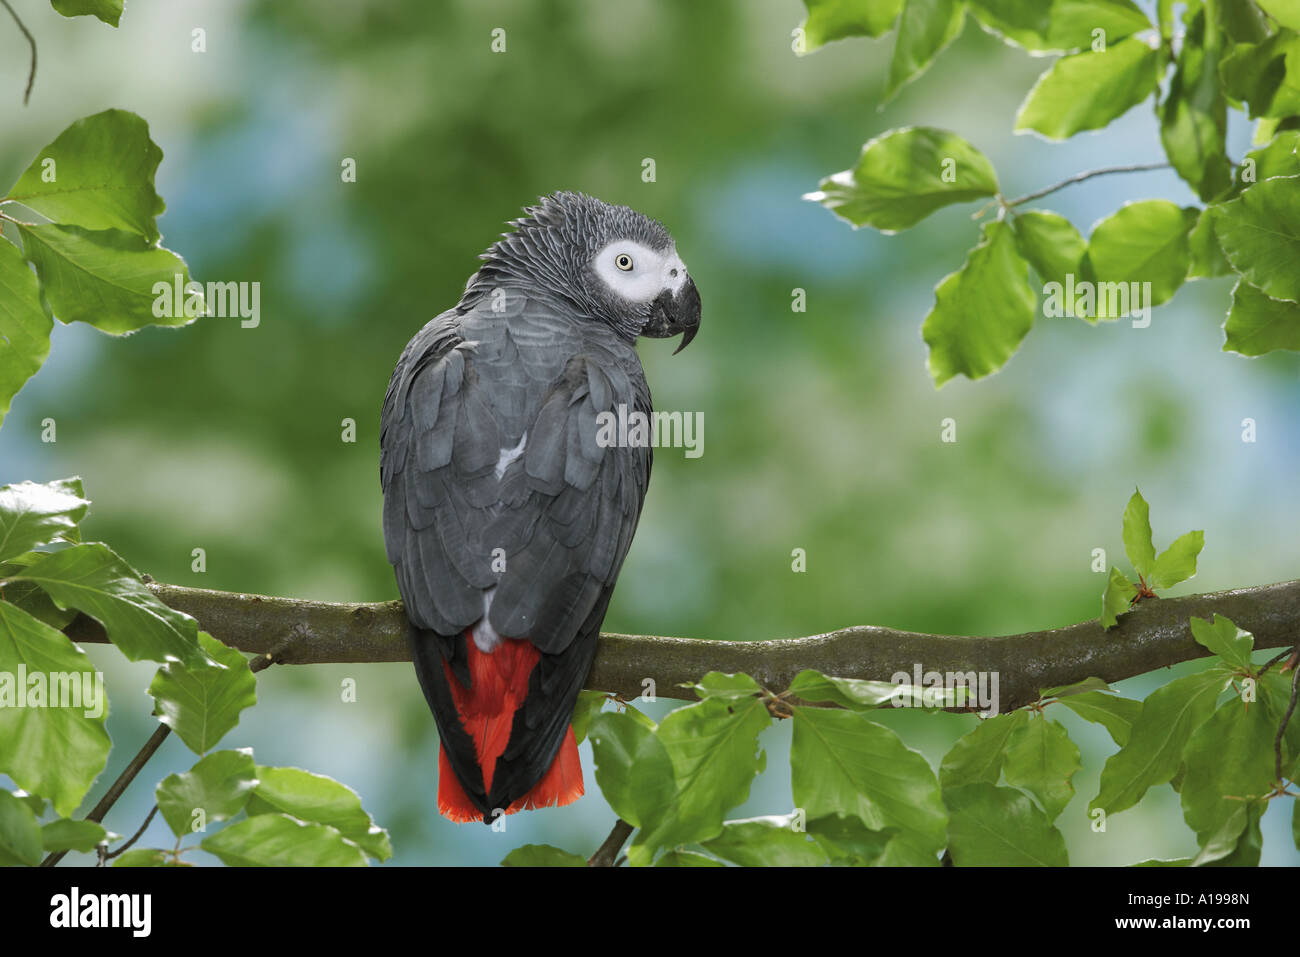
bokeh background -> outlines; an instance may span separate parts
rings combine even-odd
[[[1104,131],[1056,145],[1012,133],[1015,108],[1047,64],[984,33],[972,21],[930,72],[880,108],[892,39],[843,41],[799,59],[790,44],[805,11],[797,0],[595,0],[315,3],[304,0],[131,0],[119,28],[56,16],[44,0],[13,0],[40,42],[41,65],[30,107],[20,107],[27,48],[7,21],[0,22],[0,178],[9,183],[72,120],[114,106],[138,111],[163,149],[164,243],[185,255],[197,280],[261,282],[261,327],[216,320],[114,340],[87,328],[56,327],[48,365],[19,395],[0,435],[0,483],[81,474],[94,506],[84,529],[163,582],[345,602],[396,598],[380,535],[377,433],[380,403],[398,352],[422,323],[454,303],[479,254],[523,205],[556,188],[578,189],[645,211],[670,227],[705,300],[703,334],[677,358],[666,341],[640,349],[659,407],[704,412],[704,456],[661,450],[642,520],[606,622],[606,630],[743,640],[804,635],[862,622],[950,633],[999,634],[1055,626],[1097,615],[1104,577],[1089,568],[1095,546],[1123,565],[1119,516],[1136,483],[1151,503],[1157,545],[1202,527],[1208,544],[1186,593],[1300,576],[1297,489],[1300,460],[1300,356],[1282,353],[1253,361],[1220,351],[1230,280],[1192,283],[1156,312],[1150,329],[1042,319],[1000,375],[932,388],[919,329],[937,283],[978,239],[971,206],[947,209],[897,237],[852,229],[800,195],[855,160],[863,141],[891,127],[925,123],[955,130],[989,155],[1009,196],[1096,166],[1163,159],[1150,101]],[[595,789],[574,806],[511,817],[505,833],[447,823],[435,813],[437,734],[409,665],[274,668],[259,677],[259,701],[222,745],[254,748],[258,761],[323,771],[354,787],[394,841],[396,864],[491,864],[530,840],[590,854],[615,819]],[[1060,819],[1074,864],[1120,864],[1196,851],[1169,786],[1092,834],[1085,811],[1112,743],[1101,729],[1057,712],[1085,753],[1074,801]],[[108,647],[87,650],[107,674],[115,749],[87,809],[150,733],[149,663],[126,664]],[[1084,230],[1131,198],[1195,199],[1171,172],[1099,178],[1040,201]],[[735,817],[789,812],[788,726],[764,732],[769,767]],[[151,807],[153,783],[194,758],[172,738],[109,816],[110,829],[131,834]],[[881,714],[936,765],[971,716]],[[1265,864],[1297,864],[1286,805],[1265,816]],[[1196,663],[1121,684],[1138,697]],[[1234,115],[1229,154],[1241,158],[1252,131]],[[139,846],[172,846],[160,817]],[[957,419],[958,443],[939,442],[940,420]],[[807,549],[807,573],[791,572],[791,549]],[[39,441],[43,418],[57,420],[57,443]],[[1240,441],[1244,417],[1258,422],[1258,442]],[[193,548],[207,550],[207,573],[191,572]],[[357,442],[340,441],[342,419],[356,419]],[[807,312],[791,312],[794,288],[807,290]],[[345,677],[358,682],[356,703],[340,700]],[[356,160],[357,182],[341,182],[343,159]],[[506,53],[489,49],[496,27],[506,29]],[[656,160],[657,182],[641,181],[644,158]],[[194,28],[206,30],[206,53],[191,51]]]

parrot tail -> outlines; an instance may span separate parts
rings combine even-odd
[[[462,686],[447,662],[442,663],[463,728],[473,741],[486,792],[490,793],[497,760],[508,745],[515,714],[527,695],[530,674],[540,658],[540,651],[525,639],[504,638],[491,652],[481,652],[468,631],[465,638],[471,687]],[[570,725],[549,769],[535,786],[505,809],[507,815],[521,810],[571,804],[584,794],[584,782],[575,736]],[[440,744],[438,800],[439,813],[457,823],[486,820],[484,813],[468,797],[452,769],[444,746]]]

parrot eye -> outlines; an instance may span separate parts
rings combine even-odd
[[[617,255],[615,259],[615,264],[618,269],[624,271],[630,271],[634,268],[632,259],[627,253]]]

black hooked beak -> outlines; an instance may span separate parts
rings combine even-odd
[[[682,333],[683,337],[674,355],[683,350],[693,339],[699,331],[701,320],[701,298],[693,280],[688,276],[686,282],[675,296],[666,290],[651,303],[650,318],[642,330],[642,335],[654,338],[667,338]]]

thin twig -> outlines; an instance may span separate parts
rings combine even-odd
[[[22,33],[27,40],[31,50],[31,59],[29,75],[23,99],[24,107],[28,104],[36,73],[37,65],[37,47],[34,38],[7,0],[0,0],[1,4],[7,9]]]
[[[1016,199],[1006,202],[1005,207],[1011,208],[1045,196],[1071,185],[1094,177],[1118,173],[1139,172],[1170,168],[1170,164],[1166,162],[1158,163],[1108,167],[1082,172],[1043,189],[1025,195]]]
[[[1274,741],[1275,759],[1275,770],[1276,780],[1281,784],[1283,777],[1283,763],[1282,750],[1284,735],[1290,720],[1296,709],[1297,703],[1297,694],[1300,689],[1300,667],[1296,667],[1293,674],[1289,704],[1280,724]]]
[[[108,812],[170,733],[172,729],[166,725],[160,725],[111,786],[92,811],[87,815],[86,820],[101,823]],[[66,854],[67,850],[51,853],[41,863],[41,867],[52,867],[58,864]]]
[[[120,855],[131,847],[143,834],[159,810],[159,806],[155,803],[144,822],[134,834],[122,845],[113,851],[104,855],[105,860],[111,859]]]
[[[1274,665],[1293,654],[1293,649],[1288,649],[1282,651],[1267,662],[1262,666],[1255,676],[1258,679],[1267,673]]]
[[[612,830],[607,838],[587,862],[589,867],[612,867],[616,865],[622,847],[634,830],[634,826],[619,818],[616,822]]]

